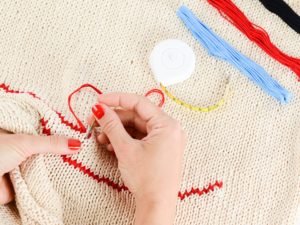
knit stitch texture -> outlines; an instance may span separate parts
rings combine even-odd
[[[183,177],[179,193],[175,225],[207,225],[228,224],[279,225],[294,224],[299,203],[300,145],[299,126],[300,84],[293,72],[270,57],[221,16],[206,0],[111,0],[105,1],[75,0],[1,0],[0,5],[0,127],[13,132],[44,135],[55,134],[82,139],[84,149],[77,155],[63,157],[49,154],[33,156],[9,174],[16,190],[16,205],[0,206],[0,224],[48,225],[59,224],[71,225],[100,224],[128,225],[132,223],[135,209],[134,199],[121,180],[115,157],[98,145],[94,138],[84,140],[85,134],[76,130],[76,122],[68,109],[67,100],[69,94],[84,83],[95,84],[103,93],[114,92],[129,92],[143,95],[152,88],[159,88],[148,65],[149,55],[155,44],[162,40],[172,38],[183,40],[193,48],[197,57],[195,73],[184,82],[168,87],[170,92],[184,101],[194,105],[210,106],[223,97],[226,80],[229,75],[233,94],[229,101],[217,110],[209,113],[194,112],[175,103],[167,97],[163,110],[180,121],[189,136],[189,140],[184,157]],[[269,74],[294,95],[290,104],[282,105],[262,91],[237,70],[228,64],[208,55],[177,17],[176,12],[183,3],[217,34],[245,55],[264,67]],[[235,4],[255,23],[263,27],[277,46],[289,55],[299,58],[300,36],[278,17],[266,10],[259,1],[234,0]],[[96,94],[87,89],[74,96],[73,107],[79,117],[84,121],[96,100]],[[298,0],[288,0],[288,4],[299,14],[300,5]]]

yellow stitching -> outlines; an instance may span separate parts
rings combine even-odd
[[[160,85],[162,89],[168,97],[176,103],[180,105],[193,111],[202,112],[210,112],[215,110],[224,105],[229,97],[230,92],[231,92],[229,83],[229,79],[228,79],[223,97],[223,98],[216,103],[216,104],[206,107],[200,107],[192,105],[181,100],[170,93],[166,87],[161,84]]]

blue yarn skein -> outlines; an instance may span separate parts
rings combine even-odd
[[[197,40],[199,42],[205,47],[209,54],[216,57],[228,62],[234,66],[251,80],[255,83],[264,91],[282,103],[287,103],[292,99],[292,94],[284,88],[265,71],[265,69],[238,51],[231,46],[224,40],[216,35],[213,31],[196,17],[191,10],[184,6],[181,6],[178,11],[177,14],[179,17]]]

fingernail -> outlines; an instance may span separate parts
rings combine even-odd
[[[94,115],[97,119],[101,119],[104,115],[104,110],[101,105],[97,104],[92,107],[92,111]]]
[[[80,149],[81,145],[81,141],[77,139],[68,139],[68,148],[73,151],[76,151]]]

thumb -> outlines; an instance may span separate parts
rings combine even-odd
[[[119,150],[126,148],[131,144],[133,140],[129,135],[125,129],[119,117],[114,110],[103,104],[97,104],[92,107],[93,116],[94,115],[96,120],[103,129],[103,131],[107,136],[116,152],[117,154]]]

